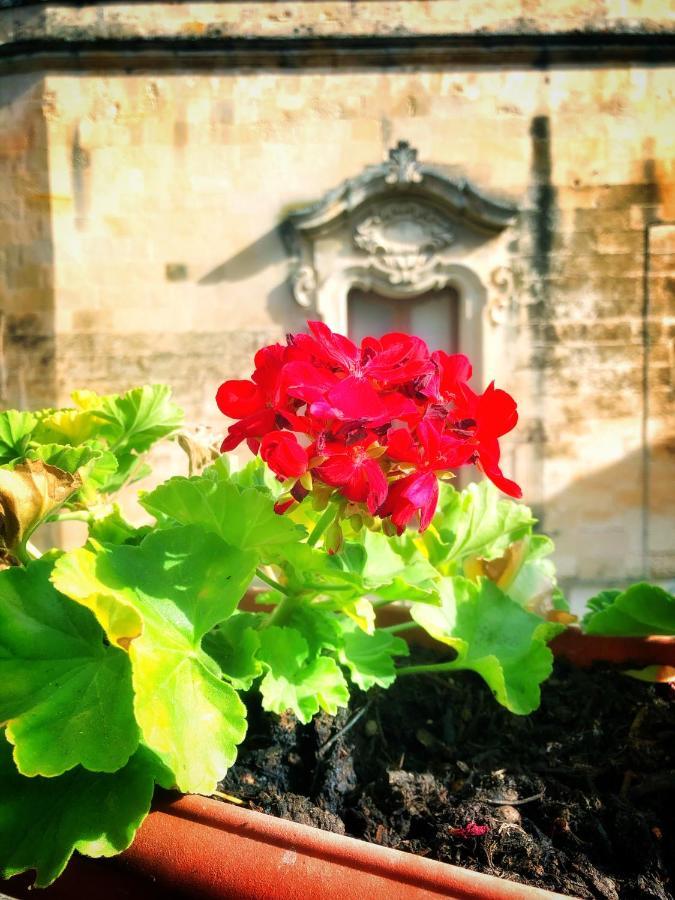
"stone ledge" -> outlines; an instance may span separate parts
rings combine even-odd
[[[640,61],[659,65],[673,60],[675,45],[672,23],[657,0],[645,0],[636,8],[641,14],[626,18],[613,12],[621,9],[617,0],[606,0],[582,15],[566,0],[547,5],[546,15],[526,15],[526,0],[503,0],[495,13],[488,4],[458,3],[454,0],[388,2],[384,0],[325,2],[321,0],[211,3],[119,2],[109,1],[98,3],[0,1],[0,57],[4,70],[13,70],[41,67],[134,67],[174,65],[180,55],[181,65],[216,66],[267,65],[277,67],[336,65],[475,64],[512,64],[543,65],[567,62]]]
[[[306,37],[369,37],[443,35],[452,34],[483,35],[507,33],[520,34],[548,34],[575,31],[601,33],[652,32],[673,31],[671,14],[663,0],[638,0],[631,4],[631,14],[627,15],[624,0],[599,0],[591,4],[581,4],[572,0],[549,0],[538,7],[527,0],[499,0],[498,4],[449,0],[336,0],[230,0],[226,2],[175,2],[107,0],[85,3],[74,0],[0,0],[0,9],[5,11],[5,27],[24,33],[23,39],[36,38],[36,32],[55,34],[71,31],[88,32],[90,37],[109,38],[204,36],[208,32],[225,36],[283,38]]]

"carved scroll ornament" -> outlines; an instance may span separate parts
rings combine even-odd
[[[391,284],[414,284],[422,280],[430,266],[434,266],[436,254],[453,243],[455,238],[446,221],[433,211],[415,202],[392,202],[383,205],[375,212],[367,216],[355,227],[353,235],[354,244],[369,255],[369,264],[386,277]]]

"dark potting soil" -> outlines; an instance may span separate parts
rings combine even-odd
[[[582,898],[619,898],[629,900],[673,900],[675,882],[675,691],[668,685],[647,685],[602,667],[579,671],[558,661],[551,679],[543,686],[541,708],[529,717],[514,716],[496,704],[484,682],[471,674],[402,677],[390,690],[354,694],[350,708],[336,717],[320,716],[304,727],[291,714],[280,718],[263,713],[254,698],[249,703],[249,734],[221,789],[243,799],[253,809],[390,847]]]

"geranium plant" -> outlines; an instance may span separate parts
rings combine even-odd
[[[520,488],[500,470],[499,438],[515,426],[518,414],[512,397],[491,385],[480,395],[470,388],[471,365],[465,356],[433,352],[418,338],[394,333],[356,345],[317,322],[308,331],[257,352],[251,380],[226,381],[218,390],[217,405],[231,420],[220,458],[192,477],[174,477],[139,498],[155,524],[136,527],[125,520],[113,495],[145,472],[144,455],[156,440],[177,434],[181,416],[164,387],[144,387],[116,397],[77,393],[69,409],[0,413],[0,723],[0,866],[5,876],[36,868],[36,885],[47,885],[59,875],[74,850],[93,856],[114,855],[128,846],[150,806],[154,785],[210,795],[233,763],[246,731],[245,693],[259,691],[264,709],[276,714],[291,710],[302,722],[347,705],[351,690],[389,687],[396,678],[431,672],[474,671],[486,681],[498,701],[516,714],[527,714],[539,705],[539,686],[552,670],[548,641],[565,626],[565,603],[556,586],[549,539],[533,532],[535,521],[527,507],[501,495],[520,496]],[[87,522],[88,538],[79,549],[38,554],[32,538],[42,524],[72,518]],[[398,632],[419,626],[451,651],[429,664],[407,664],[409,648]],[[406,622],[378,627],[377,608],[405,600]],[[459,492],[450,484],[458,469],[472,465],[488,478]],[[227,454],[245,440],[256,458],[237,471]],[[254,582],[266,587],[244,610],[241,600]]]

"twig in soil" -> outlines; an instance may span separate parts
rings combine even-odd
[[[380,715],[379,706],[376,702],[375,707],[375,714],[378,726],[380,738],[388,751],[389,745],[385,735]]]
[[[216,796],[225,801],[232,803],[236,805],[243,805],[246,801],[242,799],[221,791],[217,790],[212,792],[212,796]]]
[[[322,757],[329,748],[358,722],[370,707],[370,700],[356,713],[348,721],[343,728],[342,728],[333,736],[322,745],[318,749],[316,753],[317,757]]]
[[[629,739],[634,741],[638,738],[638,734],[648,710],[646,706],[639,707],[639,709],[629,729],[628,734]]]
[[[520,806],[543,798],[544,794],[544,790],[538,793],[525,798],[514,800],[486,798],[482,801],[495,806]]]

